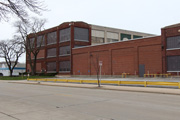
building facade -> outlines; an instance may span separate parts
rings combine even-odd
[[[60,25],[43,31],[38,33],[39,36],[36,39],[32,37],[31,40],[30,38],[32,44],[33,42],[34,47],[39,47],[39,44],[41,40],[41,37],[44,36],[43,38],[43,42],[41,46],[41,48],[37,57],[36,69],[37,73],[43,73],[41,72],[52,73],[56,73],[65,75],[66,74],[72,75],[73,73],[73,59],[72,54],[73,48],[78,48],[86,46],[94,45],[99,44],[108,43],[120,41],[126,41],[130,39],[151,36],[155,36],[151,34],[149,34],[118,29],[92,25],[82,22],[65,22]],[[28,58],[26,58],[26,70],[31,73],[31,69],[30,67]]]
[[[26,70],[25,65],[26,67],[25,63],[18,63],[15,67],[12,74],[14,76],[19,76],[20,74],[25,72]],[[6,63],[7,62],[0,62],[0,74],[3,76],[10,76],[10,72],[8,67]],[[14,64],[14,62],[11,63]]]
[[[73,50],[73,75],[97,75],[98,61],[102,61],[102,75],[120,75],[123,73],[128,73],[132,75],[137,75],[142,76],[145,74],[161,74],[170,73],[175,75],[179,75],[180,69],[180,24],[176,24],[174,25],[168,26],[161,29],[161,36],[142,38],[132,40],[128,41],[123,41],[114,43],[89,46],[77,49],[75,47]],[[80,63],[78,58],[81,58]],[[82,65],[83,62],[83,67]]]
[[[102,70],[102,75],[119,75],[123,73],[128,73],[132,75],[137,75],[142,76],[145,74],[170,73],[175,74],[179,74],[180,70],[180,24],[173,25],[162,28],[161,31],[162,31],[160,36],[156,36],[151,34],[143,33],[132,31],[118,29],[88,24],[83,22],[67,22],[60,25],[50,29],[38,33],[39,36],[37,39],[31,38],[31,41],[36,42],[34,47],[38,47],[39,43],[39,37],[44,35],[43,43],[40,51],[37,57],[37,62],[36,71],[40,73],[44,72],[49,73],[56,73],[66,75],[93,75],[97,74],[98,65],[98,61],[101,61],[103,63]],[[26,59],[26,71],[31,71],[30,68],[28,59]]]

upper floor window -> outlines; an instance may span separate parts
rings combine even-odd
[[[98,37],[91,36],[93,37],[91,37],[92,43],[93,44],[97,44],[104,43],[104,38]]]
[[[71,51],[70,46],[63,46],[59,48],[59,55],[69,55],[70,53],[70,49]]]
[[[57,40],[57,35],[56,31],[54,32],[48,33],[47,36],[47,42],[48,46],[50,44],[56,44]]]
[[[131,35],[129,34],[127,34],[121,33],[121,40],[124,41],[131,39]]]
[[[30,48],[31,49],[35,47],[35,38],[29,38],[28,40],[30,41],[27,43],[28,47],[27,45],[28,49]]]
[[[180,36],[177,36],[173,37],[168,37],[167,40],[167,49],[180,49]]]
[[[59,34],[60,34],[59,42],[70,41],[71,39],[71,29],[69,28],[64,29],[60,30]]]
[[[117,39],[107,38],[107,42],[118,42],[120,40]]]
[[[56,57],[56,48],[49,48],[51,49],[47,49],[47,57]]]
[[[85,28],[83,28],[75,27],[74,30],[74,40],[77,41],[84,41],[88,42],[89,40],[89,29]]]
[[[133,35],[133,39],[142,38],[144,36]]]
[[[37,47],[42,46],[46,45],[45,44],[45,35],[40,35],[42,36],[38,36],[37,39]]]

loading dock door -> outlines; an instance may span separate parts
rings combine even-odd
[[[139,77],[144,77],[145,71],[145,65],[144,64],[140,64],[139,67]]]

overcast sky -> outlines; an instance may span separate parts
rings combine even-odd
[[[46,18],[47,22],[45,26],[46,29],[56,26],[64,22],[71,21],[83,21],[92,24],[104,26],[117,28],[136,31],[155,34],[160,35],[161,33],[161,28],[172,24],[180,23],[180,17],[179,10],[180,0],[44,0],[45,3],[49,11],[43,12],[42,18]],[[18,19],[13,16],[9,22],[0,21],[0,40],[4,40],[9,39],[14,35],[15,30],[12,25],[14,21]],[[24,58],[19,61],[24,62]]]

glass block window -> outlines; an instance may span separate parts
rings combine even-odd
[[[56,62],[48,62],[47,65],[47,71],[51,71],[56,72]]]
[[[85,28],[83,28],[75,27],[74,30],[74,39],[77,41],[87,41],[88,43],[89,39],[89,30]]]
[[[168,56],[167,59],[167,71],[180,71],[180,56]]]
[[[57,40],[57,35],[56,31],[54,32],[48,33],[47,36],[47,42],[48,46],[50,44],[56,44]]]
[[[177,49],[176,48],[179,49],[180,49],[180,36],[176,36],[174,37],[168,37],[167,40],[167,49],[175,49],[173,48]]]
[[[115,39],[119,39],[119,33],[109,32],[107,32],[107,38]]]
[[[121,33],[121,40],[124,41],[131,39],[131,35],[129,34],[125,34]]]
[[[92,43],[96,43],[96,44],[100,43],[104,43],[104,38],[98,37],[93,37],[92,35],[91,40],[92,38]]]
[[[70,61],[61,61],[59,65],[61,65],[59,67],[59,71],[70,71],[71,70],[71,66]]]
[[[44,46],[45,44],[45,35],[40,35],[42,36],[38,36],[37,39],[37,47],[41,46],[39,45]]]
[[[133,39],[142,38],[144,36],[133,35]]]
[[[56,48],[49,48],[51,49],[47,49],[47,57],[56,57]]]
[[[70,50],[71,52],[70,46],[61,46],[63,47],[59,47],[59,55],[70,55]]]
[[[116,39],[107,38],[107,42],[118,42],[120,40]]]
[[[59,42],[70,41],[71,39],[71,29],[69,28],[65,28],[67,29],[63,29],[59,31],[60,36],[59,41]]]

